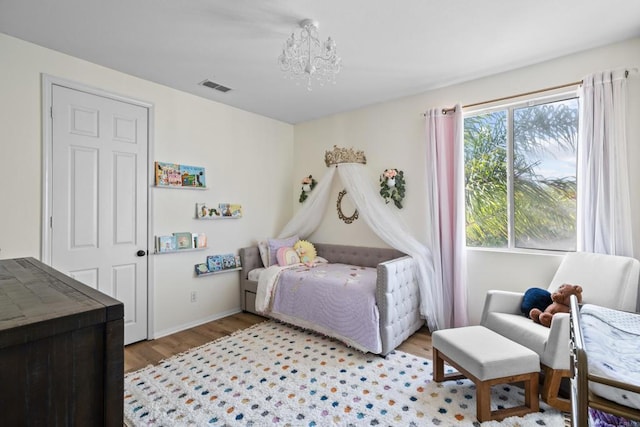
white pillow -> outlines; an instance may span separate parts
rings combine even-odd
[[[268,267],[269,265],[269,254],[268,250],[269,250],[267,242],[263,240],[263,241],[258,242],[258,248],[262,262],[264,267]]]

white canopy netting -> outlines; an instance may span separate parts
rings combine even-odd
[[[327,206],[333,181],[337,171],[340,180],[356,207],[360,216],[377,236],[390,246],[412,257],[415,262],[415,273],[418,281],[420,293],[420,312],[431,331],[450,327],[450,312],[451,302],[447,303],[442,289],[434,278],[433,258],[430,250],[411,235],[402,218],[383,201],[367,174],[364,165],[360,163],[341,163],[329,168],[320,180],[301,208],[282,230],[279,237],[283,238],[294,235],[309,236],[317,229],[321,222]]]

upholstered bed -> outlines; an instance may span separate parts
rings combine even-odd
[[[571,308],[572,382],[571,380],[573,426],[589,425],[589,417],[594,425],[604,425],[597,420],[609,418],[608,414],[634,420],[640,420],[640,314],[611,309],[591,304],[578,305],[576,299],[572,297]],[[612,424],[610,419],[605,424]]]
[[[244,248],[239,251],[243,268],[240,277],[242,310],[271,317],[334,337],[359,350],[385,355],[394,349],[424,324],[419,314],[419,291],[415,277],[413,259],[394,249],[315,243],[316,255],[337,266],[338,273],[330,273],[328,264],[320,263],[310,268],[317,276],[346,274],[356,278],[353,283],[347,278],[342,285],[329,286],[324,284],[316,287],[305,278],[305,286],[314,290],[305,296],[302,292],[296,292],[296,282],[290,283],[288,293],[280,297],[275,296],[269,310],[259,312],[255,309],[260,274],[268,274],[274,267],[265,269],[257,246]],[[362,296],[353,295],[358,279],[373,274],[374,285],[363,287]],[[371,341],[370,334],[365,334],[368,338],[362,343],[362,329],[368,321],[376,321],[375,341]],[[327,322],[313,320],[307,313],[323,311],[333,318]],[[304,266],[293,266],[291,273],[304,270]],[[290,311],[279,310],[278,305],[290,307]],[[298,308],[305,305],[315,305],[304,310]],[[361,307],[369,301],[371,306]]]

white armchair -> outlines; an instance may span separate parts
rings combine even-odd
[[[569,331],[570,326],[568,313],[558,313],[553,317],[550,329],[536,323],[521,313],[520,308],[524,293],[491,290],[487,294],[481,319],[482,325],[538,353],[544,375],[544,382],[541,393],[542,399],[549,404],[566,412],[570,412],[570,400],[558,397],[562,377],[570,377]],[[634,258],[582,252],[566,254],[547,289],[551,293],[564,283],[575,284],[582,286],[583,303],[590,303],[621,310],[636,311],[640,273],[640,262]]]

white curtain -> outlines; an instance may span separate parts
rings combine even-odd
[[[278,238],[284,238],[295,235],[305,238],[312,234],[320,224],[326,209],[329,199],[331,186],[336,168],[331,166],[310,193],[300,209],[292,219],[288,222],[280,233]]]
[[[446,308],[444,301],[440,299],[440,292],[434,279],[433,262],[430,251],[410,234],[400,216],[389,205],[385,204],[374,185],[365,172],[363,164],[341,164],[338,169],[341,181],[357,208],[360,215],[375,234],[390,246],[409,255],[415,260],[417,277],[420,291],[420,313],[426,319],[429,329],[433,331],[447,327]]]
[[[390,205],[385,204],[367,173],[364,165],[355,163],[341,163],[336,167],[332,166],[311,193],[304,205],[283,229],[279,236],[284,237],[293,235],[308,236],[319,226],[329,200],[329,191],[337,168],[342,184],[359,212],[359,217],[363,219],[375,234],[390,246],[414,258],[420,293],[420,313],[425,319],[430,330],[433,331],[448,327],[447,307],[434,278],[433,261],[429,250],[411,235],[401,218]]]
[[[616,255],[633,256],[632,227],[629,190],[626,130],[626,103],[627,83],[625,70],[599,72],[585,77],[580,92],[580,129],[579,133],[577,174],[578,190],[577,204],[578,250]]]
[[[433,253],[436,287],[440,293],[437,300],[442,302],[444,306],[445,325],[455,327],[466,326],[468,322],[467,305],[465,227],[464,178],[463,114],[461,105],[456,105],[454,110],[431,109],[426,112],[427,184],[427,204],[428,220],[431,227],[429,246]]]

